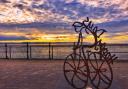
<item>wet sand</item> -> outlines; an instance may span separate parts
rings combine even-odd
[[[63,72],[63,64],[64,60],[0,60],[0,89],[73,89],[67,82],[64,77]],[[115,62],[113,66],[114,76],[114,80],[112,85],[110,89],[128,89],[128,62]]]

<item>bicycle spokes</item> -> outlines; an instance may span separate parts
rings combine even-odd
[[[98,29],[98,27],[93,24],[92,21],[91,22],[87,16],[87,19],[82,22],[74,22],[73,25],[75,29],[75,30],[78,34],[78,42],[73,47],[73,53],[67,56],[65,60],[63,68],[64,72],[64,75],[66,79],[70,85],[77,89],[83,89],[87,87],[89,85],[94,88],[97,89],[107,89],[111,86],[113,79],[113,73],[111,65],[115,59],[117,59],[116,55],[112,55],[108,50],[105,43],[102,43],[102,41],[100,38],[103,33],[107,31],[103,29]],[[92,44],[83,44],[83,31],[87,36],[88,34],[93,36],[94,43],[93,41]],[[77,49],[79,49],[79,52],[77,52]]]

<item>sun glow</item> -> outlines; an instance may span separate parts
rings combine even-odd
[[[0,42],[77,42],[78,40],[78,34],[38,34],[40,35],[34,34],[30,35],[26,35],[23,33],[4,33],[4,35],[9,36],[15,36],[13,35],[18,36],[23,36],[27,38],[28,39],[18,40],[1,40]],[[121,32],[120,35],[118,35],[111,37],[110,34],[106,34],[102,35],[101,40],[102,38],[103,42],[108,43],[120,43],[118,42],[126,43],[124,42],[128,41],[128,36],[127,34],[121,35]],[[94,37],[91,35],[87,35],[86,38],[85,36],[83,41],[89,43],[93,43],[94,41]],[[2,34],[2,33],[0,34],[1,36]]]

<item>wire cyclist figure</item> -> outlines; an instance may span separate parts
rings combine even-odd
[[[105,33],[107,31],[103,29],[98,29],[98,27],[93,25],[92,20],[91,22],[87,16],[87,19],[82,22],[74,22],[73,25],[75,32],[77,32],[79,36],[78,37],[78,42],[74,45],[73,49],[73,53],[67,56],[64,63],[63,69],[65,78],[69,84],[73,87],[77,89],[83,89],[87,87],[88,86],[90,86],[96,89],[107,89],[111,86],[113,78],[113,73],[111,65],[116,58],[117,60],[117,57],[116,56],[111,54],[106,47],[106,44],[101,42],[103,41],[100,39],[101,35]],[[91,44],[84,44],[84,42],[83,31],[86,35],[90,35],[93,36],[94,42]]]

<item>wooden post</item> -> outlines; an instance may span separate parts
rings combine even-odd
[[[30,45],[30,60],[32,58],[32,54],[31,47]]]
[[[5,43],[5,55],[6,59],[8,59],[7,50],[7,43]]]
[[[29,59],[29,45],[27,41],[26,48],[27,46],[27,52],[26,50],[27,55],[27,59]]]
[[[49,43],[49,59],[51,59],[51,50],[50,52],[51,43]]]
[[[53,45],[52,47],[52,60],[53,58]]]
[[[11,46],[9,46],[9,50],[10,58],[11,60],[11,54],[12,50],[11,52]]]

